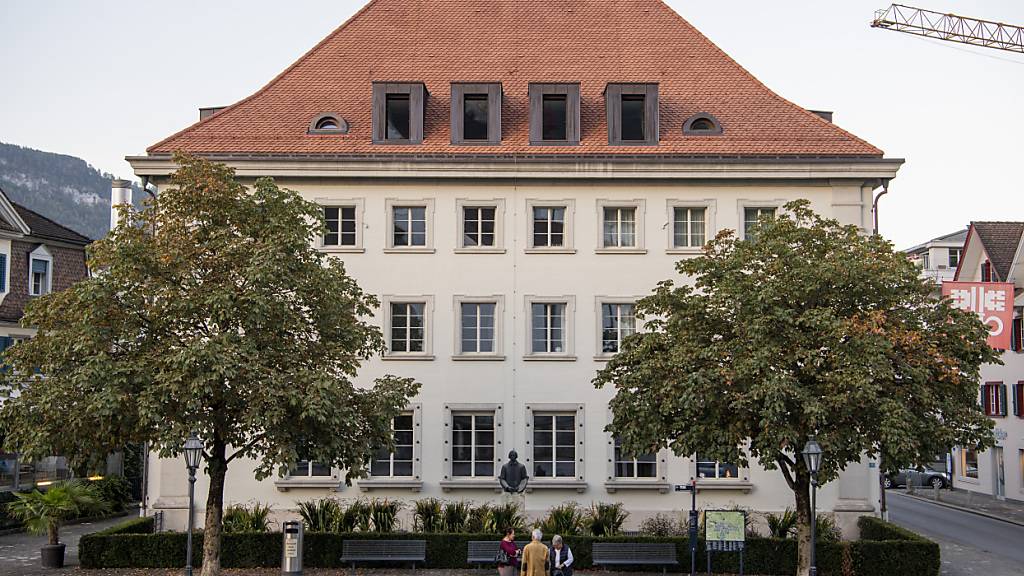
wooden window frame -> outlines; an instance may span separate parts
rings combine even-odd
[[[608,83],[605,90],[605,102],[608,132],[608,144],[612,146],[657,146],[660,140],[658,83]],[[622,127],[621,104],[623,95],[644,95],[644,140],[622,140]]]
[[[501,83],[460,83],[456,82],[451,84],[451,112],[450,116],[451,134],[451,144],[456,145],[497,145],[501,143],[502,137],[501,121],[502,87]],[[486,94],[488,103],[488,136],[486,140],[468,140],[464,138],[463,130],[464,110],[464,99],[467,94]]]
[[[419,144],[423,143],[425,128],[424,124],[426,106],[429,95],[423,82],[373,82],[372,87],[372,140],[373,144],[398,145],[408,145]],[[408,139],[387,139],[386,126],[386,98],[388,94],[408,94],[410,101],[410,134]]]
[[[455,295],[453,299],[454,323],[453,328],[454,344],[452,360],[500,361],[505,359],[503,351],[503,331],[504,295],[478,296]],[[494,318],[494,339],[492,352],[462,352],[462,304],[491,304],[495,305]]]
[[[580,85],[576,83],[529,83],[529,124],[530,146],[574,146],[580,144],[581,134],[581,118]],[[543,95],[558,94],[566,95],[566,140],[543,140]]]

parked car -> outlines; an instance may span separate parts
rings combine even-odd
[[[908,478],[912,479],[914,487],[931,487],[946,488],[951,483],[947,473],[928,469],[922,471],[918,471],[914,469],[902,469],[897,473],[886,476],[884,483],[885,488],[903,487],[908,485]]]

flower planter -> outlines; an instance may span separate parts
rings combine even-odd
[[[41,549],[41,554],[42,566],[45,568],[64,568],[65,549],[66,545],[62,543],[54,545],[44,545]]]

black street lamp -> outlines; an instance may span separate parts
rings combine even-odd
[[[811,498],[811,543],[809,576],[817,576],[816,561],[816,492],[818,485],[818,474],[820,467],[823,452],[820,446],[815,440],[813,436],[811,436],[805,446],[802,453],[805,465],[811,476],[812,493]]]
[[[192,576],[192,535],[194,528],[194,487],[196,480],[196,473],[202,456],[203,444],[193,432],[184,444],[183,451],[188,472],[189,492],[188,526],[185,576]]]

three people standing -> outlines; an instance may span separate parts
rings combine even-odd
[[[509,528],[499,544],[499,551],[497,556],[498,576],[516,576],[516,567],[521,567],[521,576],[572,576],[574,558],[571,550],[563,541],[561,535],[555,535],[552,540],[552,545],[550,549],[542,543],[543,534],[540,529],[534,529],[531,534],[531,542],[520,551],[517,547],[514,540],[515,535],[513,529]]]

